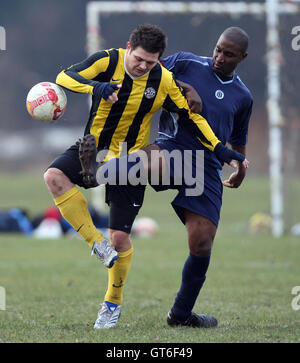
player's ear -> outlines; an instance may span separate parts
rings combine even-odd
[[[129,52],[131,50],[131,46],[129,41],[128,40],[126,44],[126,48]]]
[[[246,51],[243,55],[242,53],[242,60],[244,60],[248,55],[248,54]]]

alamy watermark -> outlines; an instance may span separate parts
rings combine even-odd
[[[294,295],[296,295],[292,300],[291,305],[293,310],[298,311],[296,310],[300,310],[300,286],[294,286],[292,289],[291,293]]]
[[[4,27],[0,26],[0,50],[6,50],[6,32]]]
[[[5,310],[6,308],[6,292],[4,287],[0,286],[0,310]]]
[[[172,185],[177,187],[184,186],[186,196],[198,196],[202,194],[204,189],[204,150],[185,150],[183,151],[175,149],[171,151],[154,149],[147,153],[143,149],[127,155],[127,143],[121,143],[118,150],[122,150],[122,156],[118,158],[113,152],[105,150],[99,151],[97,155],[97,162],[100,163],[104,160],[108,160],[99,167],[96,174],[96,178],[99,185],[103,184],[118,185],[147,185],[148,181],[154,186],[168,186]]]
[[[294,28],[293,26],[291,33],[292,35],[296,35],[292,40],[292,41],[291,45],[293,50],[296,51],[300,50],[300,26],[295,26]]]

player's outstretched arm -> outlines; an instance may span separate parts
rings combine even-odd
[[[225,162],[229,164],[231,166],[235,168],[237,168],[238,167],[234,161],[235,160],[239,162],[242,166],[242,167],[246,169],[249,165],[249,161],[245,158],[245,155],[235,150],[229,148],[225,146],[220,142],[215,146],[214,150],[213,150],[217,157],[221,162]]]
[[[223,181],[223,185],[229,188],[238,188],[242,183],[246,175],[246,169],[249,165],[246,166],[242,163],[239,162],[237,166],[237,170],[233,173],[230,176],[227,180]],[[239,152],[244,155],[246,154],[246,150],[245,146],[232,146],[233,149]]]
[[[121,84],[117,84],[108,82],[99,82],[94,80],[97,76],[106,71],[109,64],[109,52],[103,51],[94,54],[85,60],[62,71],[57,75],[56,82],[59,85],[74,92],[91,94],[97,97],[102,98],[109,102],[113,103],[119,100],[115,91],[121,87]]]
[[[184,82],[177,80],[176,81],[183,90],[189,106],[190,110],[194,113],[201,113],[202,109],[202,102],[201,98],[195,89],[190,85]]]
[[[107,82],[96,82],[98,83],[94,86],[93,93],[96,96],[102,98],[111,103],[114,103],[119,100],[115,91],[122,87],[122,85],[120,84],[111,83]]]
[[[117,95],[115,91],[123,85],[114,83],[104,82],[90,81],[86,79],[78,74],[62,71],[58,75],[56,81],[57,84],[74,92],[91,94],[97,97],[102,98],[109,102],[114,103],[118,100]]]

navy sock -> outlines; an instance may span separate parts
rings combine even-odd
[[[206,257],[201,257],[190,254],[185,263],[183,268],[182,275],[182,280],[180,289],[177,294],[172,310],[178,320],[184,321],[190,316],[195,303],[204,282],[206,278],[206,274],[209,264],[210,260],[210,256]]]

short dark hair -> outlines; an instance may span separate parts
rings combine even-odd
[[[241,28],[237,27],[230,27],[226,29],[225,30],[222,34],[226,39],[235,43],[239,44],[242,53],[244,53],[246,52],[248,48],[249,38],[248,34]]]
[[[155,25],[147,24],[143,24],[145,25],[140,25],[135,29],[132,32],[129,39],[130,45],[133,50],[139,46],[145,50],[150,53],[159,53],[159,57],[161,57],[166,48],[167,44],[167,37],[165,33],[164,33],[162,29]]]

